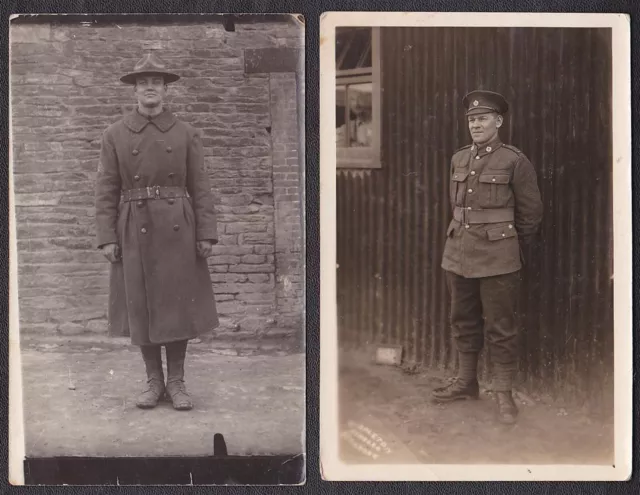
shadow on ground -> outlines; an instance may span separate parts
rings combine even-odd
[[[213,455],[213,434],[222,433],[226,441],[229,455],[260,455],[293,454],[303,452],[303,440],[305,392],[304,354],[275,353],[249,356],[225,355],[208,346],[190,345],[185,366],[185,382],[195,404],[192,411],[174,411],[170,403],[163,403],[153,410],[140,410],[135,405],[135,397],[144,388],[146,379],[143,362],[138,348],[128,344],[128,339],[112,339],[107,342],[52,341],[44,343],[22,342],[22,358],[26,456],[166,456],[181,455],[196,456]]]
[[[496,422],[494,402],[486,393],[478,401],[464,401],[441,405],[430,403],[429,396],[432,388],[442,383],[439,378],[428,374],[406,375],[398,368],[375,365],[368,356],[354,352],[344,352],[340,358],[339,393],[341,436],[341,457],[345,463],[385,463],[474,464],[479,463],[522,464],[610,464],[613,459],[613,423],[591,418],[582,412],[550,405],[518,401],[520,412],[518,424],[506,427]]]

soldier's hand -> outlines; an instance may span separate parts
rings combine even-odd
[[[200,240],[202,241],[197,241],[196,246],[197,254],[202,258],[206,258],[212,256],[213,252],[212,242],[208,240]]]
[[[115,243],[105,244],[101,249],[103,254],[108,259],[110,263],[115,263],[119,261],[121,256],[119,245]]]

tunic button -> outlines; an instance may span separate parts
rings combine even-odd
[[[476,160],[480,159],[480,157],[478,154],[475,158]]]
[[[473,191],[473,189],[468,189],[468,193],[472,193]]]
[[[169,199],[168,202],[171,206],[172,205],[175,203],[175,200],[173,199]]]
[[[476,172],[475,171],[471,171],[471,174],[472,176],[476,174]]]
[[[465,228],[468,229],[470,228],[470,225],[469,224],[465,224]]]
[[[493,179],[492,177],[492,182],[495,182],[496,181],[495,176]]]
[[[132,152],[133,155],[138,155],[139,153],[140,152],[136,149],[135,148]]]
[[[502,233],[502,237],[505,237],[507,235],[504,233]]]
[[[137,204],[138,207],[142,207],[144,203],[142,202],[144,201],[138,201]]]
[[[138,175],[134,176],[134,180],[137,181],[141,180],[140,179],[140,177],[141,176]]]
[[[179,225],[174,225],[173,229],[175,230],[173,231],[177,231],[181,228],[180,227]]]
[[[509,226],[508,224],[508,228],[511,229],[514,227],[510,224]]]
[[[486,149],[487,152],[491,152],[492,150],[492,149],[489,145]]]
[[[169,145],[166,149],[167,152],[170,153],[172,152],[172,149]]]
[[[146,228],[142,228],[141,231],[141,233],[146,234],[147,231]]]
[[[472,210],[472,207],[468,206],[470,207],[467,207],[467,210]]]

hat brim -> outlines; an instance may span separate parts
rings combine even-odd
[[[126,84],[135,85],[137,78],[141,76],[155,75],[159,75],[163,77],[165,84],[169,84],[174,82],[180,79],[179,75],[167,72],[151,71],[144,71],[142,72],[135,72],[127,74],[121,77],[120,81]]]
[[[467,116],[472,115],[476,115],[492,113],[497,113],[495,114],[501,115],[502,113],[498,110],[494,108],[486,107],[476,107],[469,109],[466,113]]]

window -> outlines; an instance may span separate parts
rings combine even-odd
[[[379,28],[363,27],[336,27],[336,128],[337,164],[338,168],[380,168],[380,108],[380,81]]]

